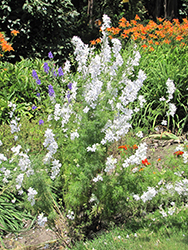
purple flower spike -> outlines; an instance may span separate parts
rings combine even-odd
[[[53,55],[51,51],[48,53],[48,55],[49,59],[53,59]]]
[[[70,90],[72,90],[72,83],[70,83],[67,85]]]
[[[45,62],[44,65],[44,70],[47,74],[49,71],[49,67],[47,62]]]
[[[55,93],[52,85],[49,85],[48,88],[49,96],[54,96]]]
[[[40,97],[40,93],[37,93],[36,96],[39,97]]]
[[[34,79],[38,79],[38,76],[36,71],[34,69],[32,72],[32,76]]]
[[[41,84],[41,80],[39,79],[37,79],[36,82],[39,86]]]
[[[41,118],[39,121],[39,125],[45,124],[44,123],[44,122]]]
[[[64,74],[62,69],[61,66],[58,70],[58,74],[59,76],[63,76]]]

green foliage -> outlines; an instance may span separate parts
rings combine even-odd
[[[8,34],[9,30],[15,29],[20,31],[19,36],[15,40],[14,48],[15,50],[15,57],[12,61],[19,61],[21,56],[25,58],[46,58],[47,54],[50,50],[53,52],[56,59],[60,60],[59,63],[63,63],[71,50],[72,46],[71,45],[70,40],[76,28],[74,24],[75,16],[79,15],[74,9],[72,4],[70,0],[61,1],[59,0],[53,0],[47,1],[41,0],[37,1],[33,0],[16,0],[18,1],[10,0],[2,0],[0,8],[1,22],[1,26],[2,30]]]
[[[48,85],[52,84],[59,87],[59,91],[62,91],[65,87],[59,76],[55,77],[52,73],[58,70],[56,66],[55,69],[52,61],[48,62],[50,66],[50,70],[49,74],[45,73],[43,68],[44,66],[44,60],[37,59],[33,60],[27,59],[22,59],[19,63],[13,64],[6,62],[0,62],[0,104],[1,102],[0,111],[0,123],[10,122],[10,119],[8,111],[10,110],[8,106],[9,102],[17,103],[17,114],[19,117],[23,117],[27,116],[30,120],[37,116],[41,116],[50,112],[50,108],[46,100],[47,93],[48,89]],[[32,73],[33,69],[41,72],[38,76],[41,81],[41,85],[37,85],[36,80],[32,77]],[[37,106],[38,109],[32,110],[33,105]],[[36,97],[38,92],[40,93],[40,97]]]
[[[146,73],[147,77],[143,87],[140,92],[145,98],[147,103],[141,111],[141,112],[134,115],[133,122],[134,127],[140,126],[153,127],[159,125],[162,120],[167,120],[166,112],[168,111],[169,107],[166,101],[160,101],[160,98],[163,97],[167,100],[168,99],[168,95],[166,83],[168,79],[173,80],[176,88],[173,98],[170,102],[175,104],[177,108],[176,115],[168,120],[168,128],[177,133],[180,134],[184,131],[187,131],[188,114],[187,103],[188,105],[187,99],[188,95],[187,88],[187,83],[188,75],[186,70],[188,65],[187,64],[187,52],[188,48],[184,47],[176,46],[174,49],[174,45],[164,45],[159,47],[154,51],[150,52],[149,49],[146,53],[142,48],[140,50],[141,54],[140,67]]]

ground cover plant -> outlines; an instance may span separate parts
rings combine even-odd
[[[162,169],[157,167],[157,162],[151,162],[147,157],[148,146],[142,138],[148,135],[148,129],[153,128],[156,132],[161,124],[167,129],[163,134],[156,133],[155,136],[179,139],[168,129],[177,126],[173,119],[180,107],[174,105],[179,103],[179,96],[187,96],[187,89],[175,84],[172,78],[162,78],[164,92],[163,90],[155,109],[155,118],[151,127],[144,121],[150,118],[147,112],[149,104],[157,100],[150,95],[147,103],[147,73],[140,67],[141,59],[140,47],[135,44],[130,44],[127,50],[122,50],[120,39],[115,38],[109,41],[108,33],[111,23],[109,17],[104,14],[100,50],[90,47],[82,42],[80,38],[73,36],[72,41],[75,48],[73,61],[77,70],[75,74],[70,73],[71,63],[67,60],[63,69],[54,65],[52,52],[48,53],[49,61],[43,63],[43,67],[33,68],[31,78],[35,83],[36,102],[31,107],[34,113],[44,103],[49,107],[48,112],[35,117],[35,121],[29,125],[26,120],[17,116],[17,104],[13,102],[8,102],[10,125],[10,136],[12,143],[0,132],[1,152],[0,157],[1,169],[1,196],[8,194],[14,194],[12,201],[9,205],[13,208],[18,208],[23,212],[38,217],[38,223],[43,226],[47,221],[52,224],[58,216],[65,217],[69,227],[69,235],[79,238],[85,237],[88,233],[107,226],[110,222],[131,220],[132,229],[137,221],[142,227],[146,227],[153,221],[154,229],[164,226],[177,226],[181,228],[186,223],[188,174],[187,166],[188,158],[188,142],[185,137],[181,145],[177,146],[171,157],[162,163]],[[36,148],[29,134],[31,130],[37,143]],[[41,100],[41,93],[45,92],[46,88],[48,93],[45,100]],[[10,219],[5,216],[1,216],[0,224]],[[187,117],[187,111],[185,107],[182,111],[182,117]],[[12,230],[1,227],[3,233]],[[160,117],[163,111],[165,105],[165,115]],[[2,202],[2,209],[6,209],[6,205]],[[139,125],[138,119],[143,119]],[[157,87],[153,85],[153,92]]]

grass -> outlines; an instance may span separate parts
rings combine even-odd
[[[92,250],[114,250],[118,249],[135,250],[142,249],[149,250],[147,249],[153,250],[157,249],[166,250],[168,249],[173,250],[179,250],[188,249],[188,236],[185,232],[181,231],[176,231],[172,229],[168,229],[168,233],[160,232],[157,233],[152,231],[148,228],[146,228],[136,231],[136,233],[130,232],[126,229],[126,225],[122,225],[122,227],[116,227],[108,231],[97,234],[93,240],[88,240],[84,242],[77,242],[75,246],[73,246],[72,250],[85,250],[83,249]]]

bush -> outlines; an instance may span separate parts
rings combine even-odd
[[[22,1],[18,0],[4,0],[0,6],[1,24],[1,29],[9,35],[9,30],[15,29],[20,31],[19,40],[15,38],[14,51],[15,58],[12,58],[11,62],[20,61],[20,55],[24,58],[46,58],[46,56],[50,50],[54,53],[56,60],[60,60],[59,65],[63,63],[71,50],[71,44],[70,40],[75,30],[75,26],[74,19],[78,14],[74,9],[72,4],[70,0],[61,1],[59,0],[53,0],[47,1],[41,0],[37,2],[33,0],[29,1],[23,0]]]

